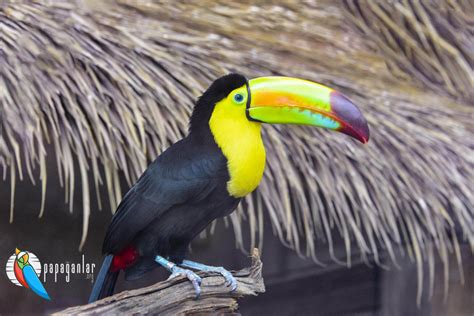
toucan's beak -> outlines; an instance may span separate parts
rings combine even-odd
[[[324,85],[301,79],[285,77],[262,77],[249,80],[250,100],[247,110],[247,117],[251,120],[267,123],[278,124],[295,124],[316,126],[338,131],[344,133],[357,139],[363,143],[367,143],[369,138],[369,130],[367,122],[358,107],[342,94]]]

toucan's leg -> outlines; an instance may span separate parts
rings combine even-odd
[[[196,298],[199,298],[201,291],[200,285],[202,280],[201,279],[197,274],[190,270],[181,268],[174,263],[160,256],[156,256],[155,259],[156,262],[168,270],[171,274],[169,278],[171,278],[175,277],[179,275],[182,275],[187,277],[189,281],[191,281],[196,293]]]
[[[237,282],[233,275],[227,270],[225,268],[221,267],[210,266],[188,260],[183,260],[183,261],[180,265],[184,267],[185,267],[201,271],[211,272],[215,272],[220,274],[225,278],[227,286],[231,286],[231,291],[234,291],[237,287]]]

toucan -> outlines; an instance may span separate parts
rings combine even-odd
[[[124,271],[127,280],[139,278],[155,267],[162,266],[170,272],[172,277],[183,275],[193,284],[196,297],[201,293],[201,279],[193,270],[214,272],[222,275],[231,290],[235,290],[238,284],[232,274],[222,267],[210,266],[185,259],[190,242],[214,220],[228,215],[235,210],[242,199],[257,188],[264,173],[266,154],[261,134],[262,123],[311,125],[344,133],[365,144],[369,138],[369,128],[366,120],[357,106],[342,94],[328,87],[308,80],[279,76],[261,77],[249,80],[241,74],[231,73],[215,80],[197,101],[190,118],[188,135],[171,146],[152,162],[123,198],[118,207],[107,230],[103,245],[104,260],[90,296],[90,302],[112,295],[119,272]]]

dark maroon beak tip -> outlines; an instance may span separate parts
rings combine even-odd
[[[351,136],[357,139],[364,144],[368,142],[370,134],[368,125],[366,120],[359,109],[355,104],[342,94],[336,91],[332,91],[330,95],[330,101],[332,112],[343,122],[345,126],[340,131]]]

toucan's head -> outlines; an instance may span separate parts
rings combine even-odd
[[[358,107],[342,94],[326,86],[306,80],[287,77],[261,77],[249,80],[239,74],[230,74],[216,80],[203,95],[197,103],[190,122],[190,131],[198,130],[204,125],[209,124],[213,117],[230,125],[240,122],[246,125],[260,125],[261,123],[311,125],[341,132],[350,136],[365,144],[369,138],[369,129],[366,121]]]

